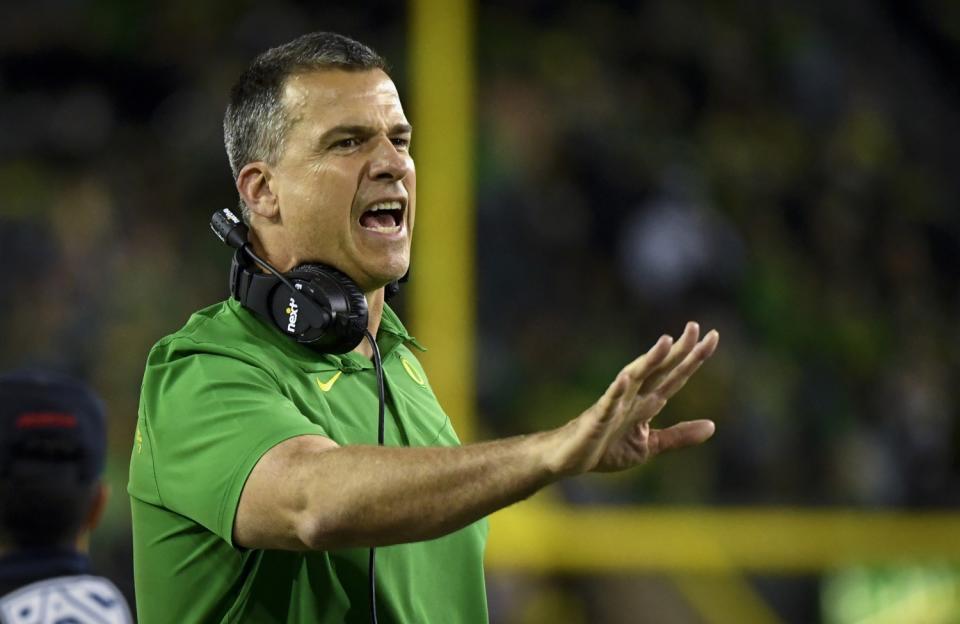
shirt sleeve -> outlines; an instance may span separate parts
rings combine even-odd
[[[327,435],[322,427],[309,419],[282,393],[278,381],[271,373],[249,361],[223,354],[194,353],[150,362],[144,379],[141,421],[148,430],[157,494],[163,506],[197,522],[233,545],[232,534],[237,505],[246,480],[259,459],[276,444],[299,435]]]

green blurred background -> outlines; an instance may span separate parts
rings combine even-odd
[[[663,415],[664,421],[711,416],[719,425],[712,443],[626,474],[568,480],[548,493],[560,507],[702,510],[792,508],[952,515],[960,502],[956,387],[960,370],[956,322],[960,300],[960,85],[960,3],[944,0],[549,2],[500,0],[467,6],[473,118],[471,226],[476,271],[469,302],[475,312],[475,438],[498,437],[558,426],[589,405],[621,366],[665,332],[678,333],[688,318],[719,329],[723,340],[717,355]],[[206,227],[212,210],[236,204],[220,122],[231,83],[256,53],[310,30],[333,30],[358,38],[385,55],[415,125],[430,126],[412,104],[411,56],[416,47],[407,3],[38,0],[4,4],[0,41],[0,369],[43,365],[86,378],[106,400],[110,419],[111,510],[94,543],[94,563],[132,597],[129,527],[125,480],[145,356],[153,342],[182,325],[191,312],[225,297],[229,253]],[[959,521],[954,539],[938,557],[912,555],[910,533],[902,534],[904,558],[790,573],[753,569],[738,575],[737,588],[757,601],[756,622],[960,622]],[[487,576],[493,622],[744,622],[673,572],[650,569],[521,569],[493,561]],[[445,30],[449,2],[418,0],[433,29]],[[447,85],[419,75],[418,86],[442,98]],[[469,208],[420,204],[418,214]],[[445,298],[442,284],[421,297]],[[418,179],[444,175],[420,166]],[[643,548],[643,534],[623,548]],[[411,308],[405,292],[397,307]]]

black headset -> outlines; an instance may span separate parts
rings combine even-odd
[[[283,275],[254,253],[248,241],[248,227],[228,208],[214,213],[211,219],[211,228],[222,241],[235,249],[230,272],[230,293],[245,307],[295,341],[322,353],[340,354],[352,351],[363,340],[367,326],[368,312],[364,294],[352,279],[342,272],[332,267],[320,264],[302,264]],[[255,264],[270,272],[257,272]]]

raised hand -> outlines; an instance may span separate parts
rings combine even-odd
[[[719,335],[714,329],[699,341],[699,325],[690,321],[676,343],[670,336],[662,336],[652,348],[622,369],[602,397],[580,416],[556,431],[557,441],[550,463],[558,475],[576,474],[588,471],[618,471],[646,462],[659,453],[702,443],[713,435],[715,427],[713,421],[703,420],[683,422],[664,429],[651,429],[650,422],[663,408],[669,399],[681,389],[706,359],[712,355],[718,343]]]

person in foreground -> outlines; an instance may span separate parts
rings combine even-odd
[[[410,153],[412,130],[382,59],[366,46],[336,34],[315,32],[259,55],[234,85],[224,123],[226,146],[252,244],[258,254],[282,272],[306,263],[329,264],[349,276],[363,292],[369,309],[368,328],[379,344],[387,391],[385,446],[377,446],[377,391],[370,344],[341,355],[321,354],[293,341],[232,298],[195,313],[182,329],[156,344],[148,357],[130,471],[137,611],[141,622],[366,622],[371,620],[367,547],[376,547],[376,606],[380,622],[472,623],[488,621],[482,562],[489,513],[523,499],[559,479],[592,471],[619,471],[641,464],[663,452],[702,443],[715,432],[712,421],[684,422],[662,430],[651,427],[651,420],[715,350],[719,335],[689,323],[678,340],[666,335],[622,370],[593,405],[558,429],[461,447],[413,351],[421,348],[385,302],[385,288],[408,271],[416,204],[415,168]]]
[[[132,621],[125,599],[109,579],[93,575],[87,554],[90,534],[99,521],[107,499],[107,489],[102,480],[106,447],[105,418],[99,401],[85,386],[69,378],[40,372],[19,372],[0,375],[0,622],[7,624],[75,623],[80,624],[120,624]]]

